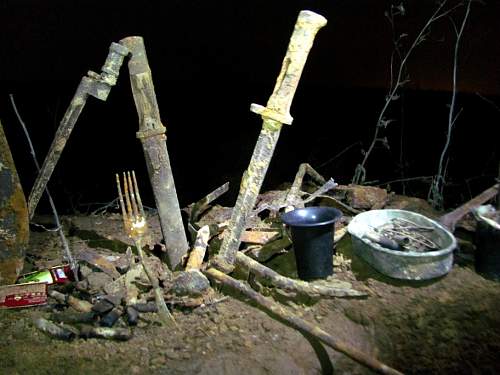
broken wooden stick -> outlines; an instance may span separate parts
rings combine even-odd
[[[109,49],[109,52],[100,74],[90,71],[82,78],[76,91],[57,130],[50,148],[28,198],[28,208],[30,220],[33,217],[35,210],[62,152],[81,113],[85,105],[89,95],[103,101],[107,99],[111,89],[116,83],[123,60],[128,53],[128,49],[117,43],[112,43]]]
[[[475,208],[494,198],[499,192],[500,186],[499,184],[495,184],[478,195],[454,210],[449,213],[442,216],[439,220],[440,223],[445,226],[453,232],[455,231],[455,227],[458,221],[464,216]]]
[[[186,271],[195,270],[200,270],[203,260],[205,256],[208,243],[210,236],[210,228],[207,224],[199,229],[196,238],[194,246],[189,255],[189,258],[186,267]]]
[[[262,246],[255,248],[247,250],[249,251],[243,250],[246,254],[250,255],[254,259],[260,262],[264,262],[268,260],[275,255],[286,251],[285,249],[290,246],[292,242],[288,235],[283,235],[282,237],[278,238],[267,243]]]
[[[119,42],[130,50],[131,56],[128,65],[132,91],[139,119],[139,130],[136,134],[137,138],[141,141],[144,152],[147,167],[158,213],[162,232],[167,250],[167,260],[172,271],[179,266],[183,258],[187,253],[189,248],[183,224],[166,142],[166,129],[161,120],[151,73],[146,54],[143,38],[136,36],[123,39]]]
[[[374,358],[343,342],[336,339],[331,335],[317,326],[310,323],[297,316],[269,298],[263,296],[255,291],[245,284],[213,268],[204,271],[211,278],[235,289],[242,293],[260,306],[282,319],[298,330],[306,332],[332,348],[346,355],[357,362],[379,373],[393,375],[402,375],[402,373],[394,369]]]
[[[316,171],[307,163],[302,163],[299,167],[291,187],[287,195],[286,200],[287,210],[290,210],[298,206],[296,206],[298,202],[302,203],[301,198],[300,200],[301,189],[305,175],[307,174],[316,182],[321,185],[325,184],[326,180]]]
[[[254,207],[278,140],[282,125],[292,123],[293,119],[289,113],[292,100],[298,85],[303,68],[317,32],[327,23],[326,19],[320,15],[310,11],[301,11],[298,17],[274,90],[269,99],[266,107],[254,104],[251,105],[250,110],[262,116],[263,122],[262,129],[258,139],[248,168],[243,175],[240,187],[240,191],[233,211],[228,229],[228,233],[223,240],[219,253],[213,261],[215,267],[226,272],[231,272],[234,268],[235,257],[239,247],[241,234],[244,230],[246,221]]]
[[[352,289],[350,283],[337,280],[329,280],[323,285],[318,284],[311,282],[307,282],[300,280],[296,280],[283,276],[271,269],[254,260],[248,256],[240,252],[236,253],[236,263],[272,283],[272,285],[284,290],[301,293],[311,296],[340,297],[357,297],[366,296],[366,294]]]
[[[190,209],[189,220],[192,225],[196,222],[201,214],[209,208],[211,203],[218,198],[228,191],[229,187],[229,182],[227,182],[222,185],[208,194],[204,197],[192,205]]]
[[[312,201],[323,194],[335,188],[338,184],[334,182],[335,181],[331,178],[321,186],[307,198],[303,200],[304,204],[308,203]]]

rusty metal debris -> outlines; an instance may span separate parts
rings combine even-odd
[[[497,183],[462,205],[454,210],[442,216],[439,220],[440,223],[448,228],[453,232],[458,221],[468,213],[480,206],[486,202],[492,199],[499,194],[500,188],[500,184]]]
[[[368,238],[380,244],[382,246],[395,250],[422,252],[438,250],[442,247],[430,238],[435,230],[434,227],[420,225],[404,218],[394,218],[380,226],[372,228],[373,232],[376,232]]]
[[[291,124],[293,120],[289,112],[292,100],[298,85],[299,80],[307,58],[317,32],[327,23],[326,19],[320,15],[310,11],[301,11],[299,15],[273,92],[269,99],[266,107],[254,104],[250,106],[251,111],[261,115],[263,122],[262,129],[258,139],[248,168],[244,173],[241,183],[240,190],[232,215],[228,230],[228,234],[224,239],[219,252],[213,263],[215,267],[225,272],[231,272],[234,268],[236,253],[240,244],[241,235],[245,228],[246,221],[255,204],[281,131],[282,124]]]
[[[160,220],[161,227],[167,251],[167,260],[172,271],[178,267],[189,248],[183,224],[168,152],[166,142],[166,129],[161,121],[150,68],[148,63],[143,37],[126,37],[119,42],[131,52],[131,57],[128,64],[132,90],[139,119],[139,130],[136,134],[142,144],[151,183]]]

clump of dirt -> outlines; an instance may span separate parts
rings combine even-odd
[[[60,307],[56,305],[16,310],[0,310],[0,374],[34,373],[39,374],[88,373],[113,374],[121,372],[135,374],[232,374],[244,371],[250,374],[330,374],[367,374],[371,372],[355,362],[278,321],[232,291],[215,287],[215,303],[188,308],[172,307],[177,327],[170,329],[160,326],[156,313],[142,314],[131,340],[124,342],[96,339],[79,339],[67,342],[51,338],[36,329],[32,321],[39,316],[47,318]],[[304,299],[264,286],[267,292],[307,321],[314,323],[340,340],[383,361],[404,373],[415,374],[430,374],[500,373],[500,362],[496,359],[500,348],[500,284],[485,279],[474,272],[470,266],[455,265],[449,274],[439,279],[422,282],[402,282],[387,278],[377,272],[352,253],[350,239],[348,235],[337,244],[336,278],[351,282],[354,288],[368,292],[368,297],[355,299]],[[111,254],[129,240],[120,233],[120,218],[115,215],[64,218],[72,224],[69,239],[73,249],[92,247],[99,252]],[[35,268],[54,266],[61,262],[61,252],[56,233],[50,232],[32,232],[29,259]],[[283,275],[294,274],[293,253],[273,257],[266,265],[278,269]],[[151,219],[152,232],[160,229],[158,223]]]

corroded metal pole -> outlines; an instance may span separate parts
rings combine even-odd
[[[107,58],[100,74],[90,71],[82,79],[68,107],[64,116],[59,125],[47,155],[31,191],[28,201],[28,205],[29,217],[32,218],[35,212],[36,207],[58,161],[68,139],[85,105],[89,95],[103,101],[107,99],[112,86],[115,85],[124,57],[128,54],[128,50],[120,44],[112,43],[109,50]]]
[[[233,211],[229,227],[229,233],[225,236],[219,253],[212,263],[215,267],[227,273],[232,271],[234,267],[235,257],[240,244],[240,238],[245,226],[246,219],[254,206],[279,137],[282,124],[291,124],[293,120],[289,112],[292,100],[298,84],[303,68],[317,32],[328,22],[325,18],[311,11],[301,11],[299,15],[273,92],[269,99],[266,107],[254,104],[251,105],[250,110],[260,115],[263,120],[263,126],[255,147],[249,166],[243,176],[237,201]]]
[[[25,198],[8,144],[4,134],[2,126],[0,122],[0,285],[13,284],[16,280],[23,267],[25,253],[29,240],[29,228],[27,204]]]
[[[160,223],[167,251],[167,260],[172,271],[180,264],[183,256],[186,255],[189,248],[183,224],[166,144],[166,130],[161,121],[150,68],[148,62],[142,37],[135,36],[122,39],[120,43],[129,49],[132,54],[128,64],[133,95],[139,118],[139,129],[137,136],[141,141],[159,215]]]

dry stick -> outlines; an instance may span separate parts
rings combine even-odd
[[[451,135],[453,127],[460,113],[460,110],[455,116],[455,107],[457,88],[457,77],[458,53],[460,42],[470,11],[472,0],[468,0],[466,11],[459,30],[456,30],[455,22],[451,22],[455,28],[456,36],[455,48],[454,49],[452,94],[448,117],[448,125],[445,144],[441,153],[439,161],[437,174],[434,178],[429,191],[428,199],[433,206],[440,209],[443,207],[443,194],[446,175],[446,168],[444,168],[445,157],[451,142]]]
[[[236,253],[236,263],[240,265],[261,277],[269,281],[275,286],[286,291],[290,291],[297,292],[313,296],[342,297],[355,297],[366,296],[366,294],[352,289],[350,283],[337,280],[330,280],[327,285],[318,285],[300,280],[291,279],[283,276],[271,269],[254,260],[248,256],[240,252]]]
[[[320,194],[315,198],[322,198],[330,200],[335,204],[339,206],[342,209],[351,213],[355,215],[361,213],[362,211],[356,209],[331,196],[327,195]],[[306,193],[304,194],[308,194],[310,193]]]
[[[194,224],[198,219],[201,214],[209,207],[209,204],[221,196],[228,191],[229,187],[229,182],[227,182],[222,185],[208,194],[204,197],[195,203],[193,205],[190,212],[190,223],[194,225]]]
[[[231,272],[234,268],[235,255],[239,248],[241,235],[245,227],[246,221],[254,207],[278,140],[283,122],[290,125],[293,119],[289,113],[292,100],[308,55],[313,43],[316,34],[327,22],[325,18],[310,11],[301,11],[298,17],[274,90],[269,99],[266,108],[252,103],[250,110],[261,115],[263,122],[262,129],[254,149],[249,166],[243,176],[237,201],[233,210],[227,234],[222,243],[219,254],[214,258],[214,265],[225,272]]]
[[[259,305],[277,316],[288,323],[296,329],[306,332],[332,348],[346,355],[357,362],[377,372],[384,374],[396,375],[402,375],[400,372],[369,356],[355,348],[335,339],[334,337],[320,328],[300,318],[277,303],[272,300],[261,295],[243,283],[213,268],[211,268],[204,272],[210,277],[241,292]]]
[[[184,228],[166,143],[166,129],[161,120],[150,68],[148,63],[143,38],[139,37],[128,37],[119,41],[131,51],[131,57],[128,64],[131,86],[135,104],[139,119],[139,131],[135,134],[141,142],[160,220],[160,224],[167,251],[167,258],[170,268],[174,269],[181,263],[182,259],[187,253],[189,247]]]
[[[303,183],[303,180],[306,174],[306,173],[310,176],[317,182],[322,185],[326,183],[325,179],[307,163],[302,163],[299,167],[291,187],[287,195],[286,200],[287,210],[291,210],[300,200],[300,189]]]
[[[82,78],[78,87],[59,125],[50,148],[28,198],[28,211],[31,219],[33,216],[36,208],[42,194],[49,180],[70,135],[85,105],[89,95],[101,100],[105,101],[111,89],[115,84],[124,58],[128,52],[126,48],[116,43],[112,43],[110,47],[105,63],[101,69],[101,74],[90,71]]]
[[[196,241],[196,237],[198,234],[199,227],[196,223],[198,220],[200,215],[207,210],[212,202],[228,191],[229,187],[229,182],[227,182],[222,185],[208,194],[204,197],[198,201],[193,204],[190,209],[189,215],[188,230],[190,234],[192,239]],[[212,228],[211,231],[212,231],[216,228]]]
[[[207,224],[199,229],[196,238],[194,246],[190,253],[186,268],[187,271],[192,270],[198,270],[200,269],[204,259],[210,236],[210,228]]]
[[[303,204],[308,203],[313,200],[325,193],[335,188],[338,184],[334,182],[334,181],[331,177],[329,180],[309,196],[308,198],[304,199]]]
[[[155,303],[157,307],[160,318],[165,325],[169,326],[172,322],[177,325],[176,321],[166,305],[163,294],[163,289],[159,285],[158,279],[155,277],[145,262],[145,256],[141,246],[141,240],[135,240],[136,247],[138,252],[141,263],[146,274],[152,286],[155,299]]]
[[[65,236],[59,217],[55,204],[47,186],[45,186],[45,191],[47,195],[59,236],[67,259],[76,281],[79,281],[78,274],[78,266],[72,254],[66,237]],[[26,126],[19,113],[17,107],[15,103],[13,94],[9,94],[10,100],[17,118],[22,128],[28,142],[28,143],[34,164],[38,173],[40,172],[40,166],[28,131]]]

